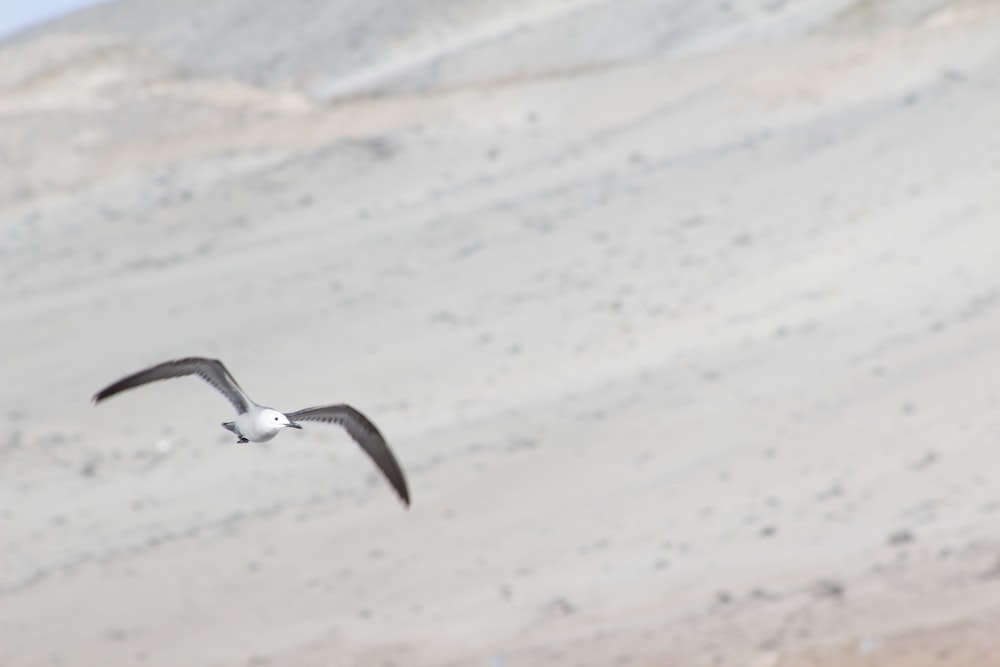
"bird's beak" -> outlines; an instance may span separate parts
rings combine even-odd
[[[302,426],[298,423],[292,422],[290,422],[285,426],[297,429],[302,429]]]

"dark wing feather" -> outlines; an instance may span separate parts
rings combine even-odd
[[[301,421],[314,421],[338,424],[344,428],[374,462],[407,506],[411,503],[409,493],[404,475],[397,461],[384,438],[372,422],[359,411],[348,405],[341,404],[308,408],[287,414],[288,418],[294,422]]]
[[[252,403],[221,362],[215,359],[193,357],[161,363],[123,378],[99,391],[94,397],[95,403],[121,392],[150,382],[189,375],[199,376],[223,394],[240,414],[246,412]]]

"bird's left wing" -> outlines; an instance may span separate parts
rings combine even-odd
[[[154,381],[190,375],[198,375],[226,397],[239,414],[246,412],[252,402],[225,367],[219,360],[196,357],[190,357],[161,363],[123,378],[99,391],[94,397],[95,404],[116,394]]]

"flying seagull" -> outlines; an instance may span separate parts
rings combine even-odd
[[[374,462],[408,507],[410,500],[406,480],[400,467],[383,436],[369,419],[355,408],[345,404],[310,407],[287,414],[258,404],[251,400],[220,361],[215,359],[192,357],[161,363],[123,378],[99,391],[94,397],[95,404],[120,392],[155,381],[196,374],[223,394],[235,408],[238,415],[235,420],[221,425],[236,435],[239,443],[269,441],[283,428],[301,429],[300,421],[313,421],[338,424],[355,440]]]

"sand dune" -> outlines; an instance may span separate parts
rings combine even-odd
[[[96,7],[0,42],[0,665],[675,665],[987,665],[1000,659],[1000,476],[1000,228],[1000,10],[990,1],[689,3],[642,1],[280,3],[131,1]],[[258,446],[236,446],[218,423],[231,419],[229,404],[192,378],[150,387],[92,407],[88,398],[103,385],[148,363],[195,354],[221,357],[252,396],[279,409],[348,400],[377,420],[408,473],[414,504],[407,512],[346,434],[317,425]]]

